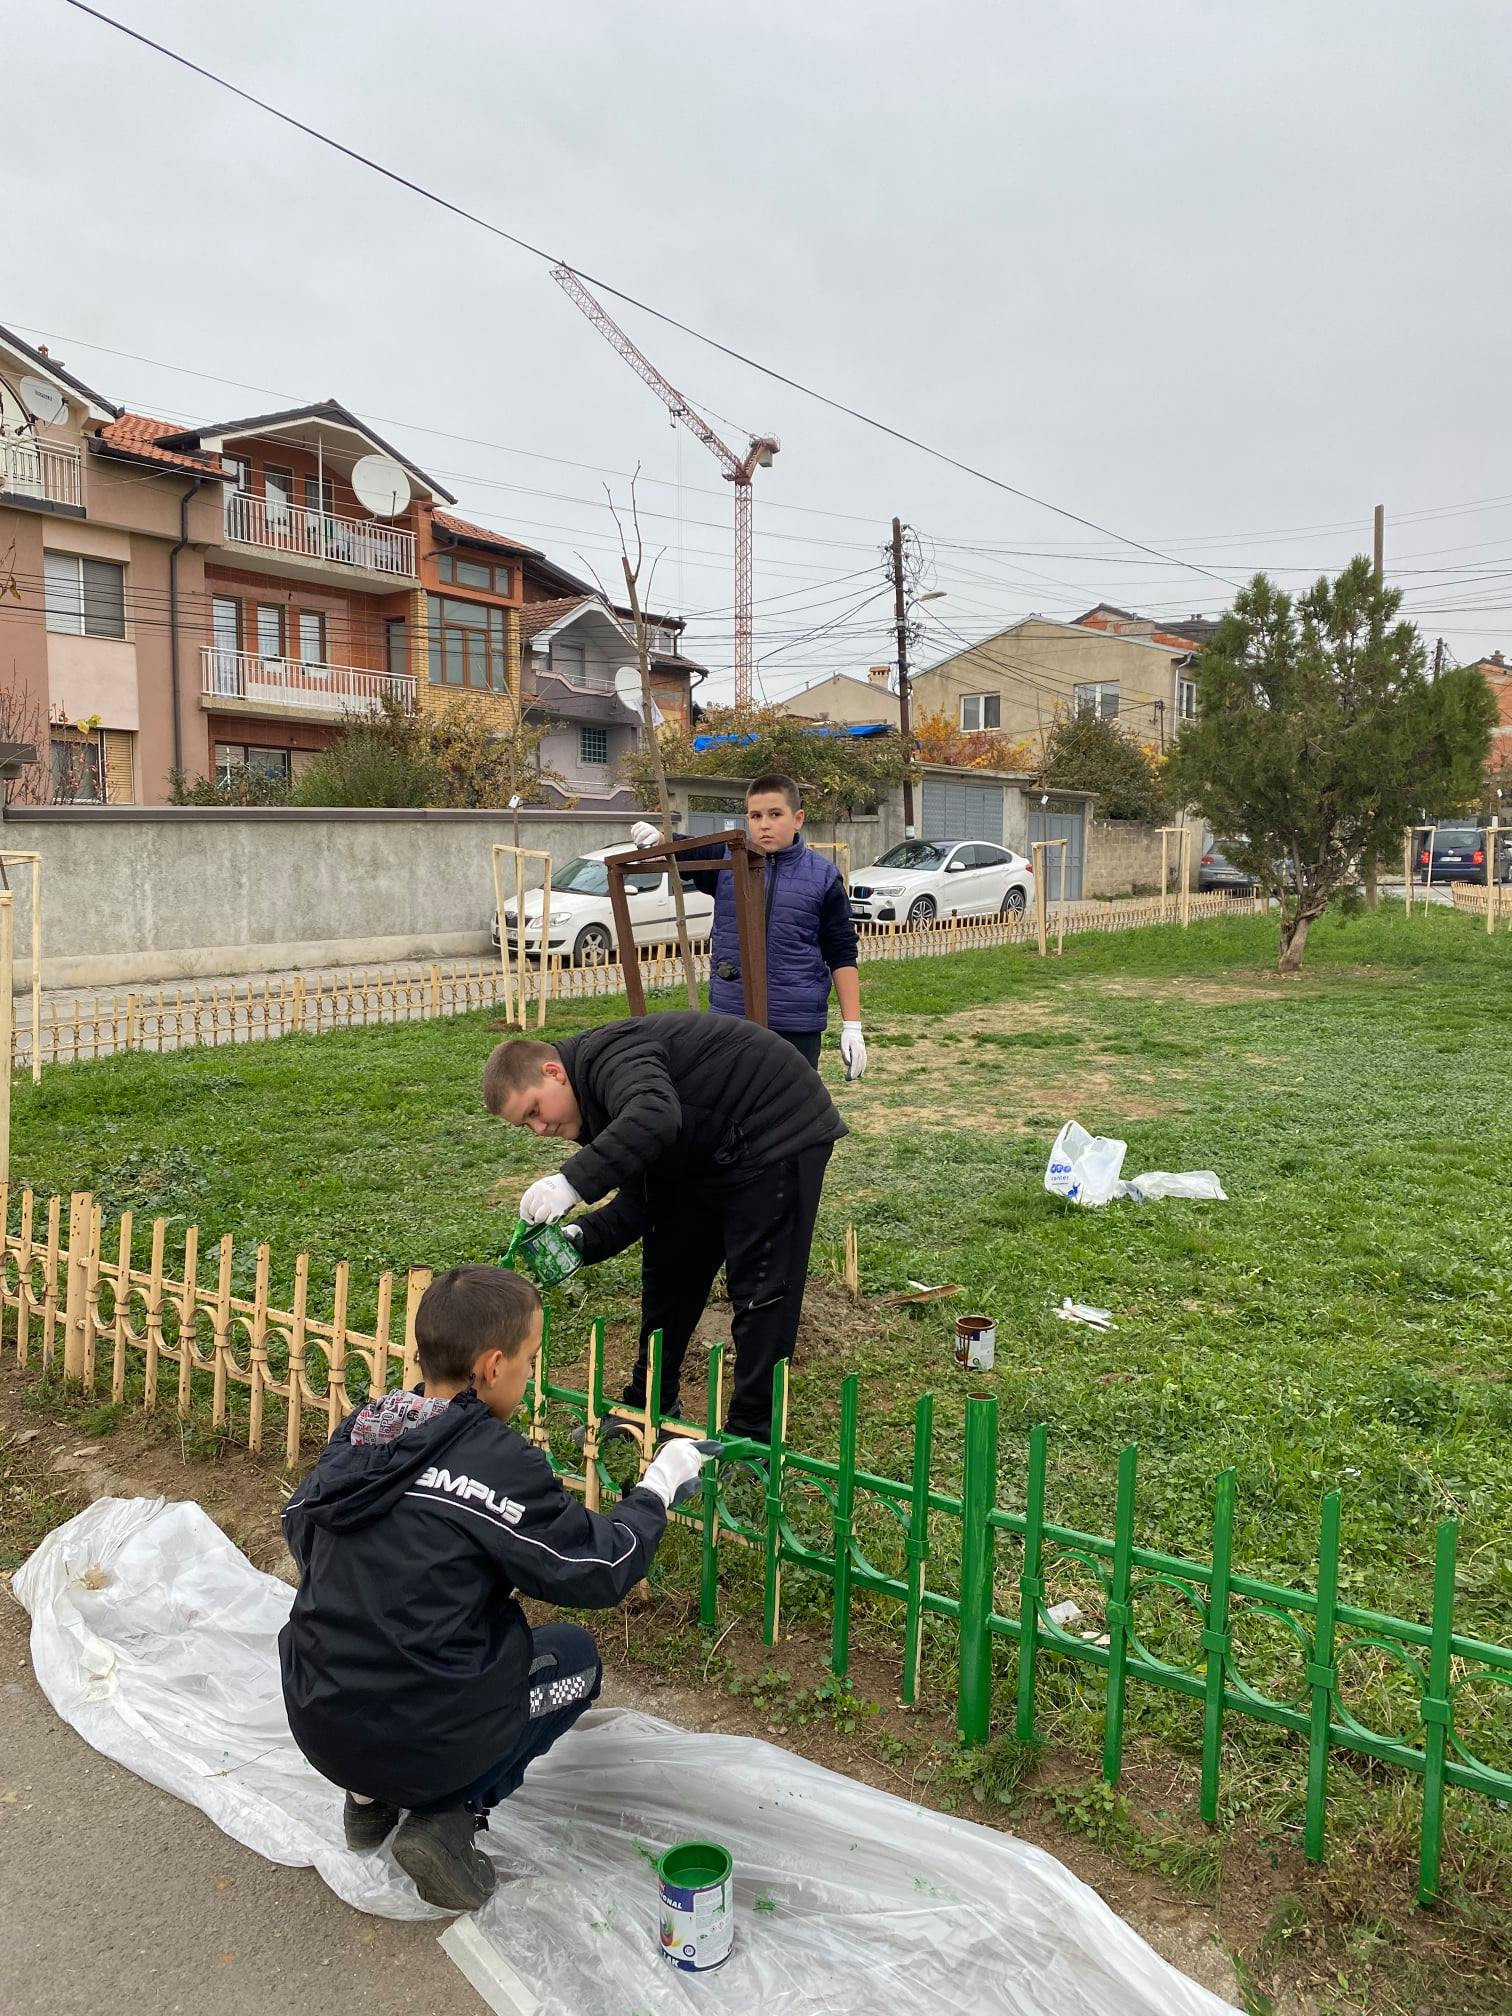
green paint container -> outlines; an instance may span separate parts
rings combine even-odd
[[[733,1862],[727,1850],[716,1844],[692,1841],[669,1846],[657,1862],[659,1897],[659,1944],[668,1961],[681,1971],[708,1971],[724,1963],[732,1949],[734,1933]]]
[[[580,1248],[554,1223],[530,1226],[520,1219],[500,1263],[504,1267],[526,1273],[540,1290],[551,1289],[567,1279],[583,1265]]]

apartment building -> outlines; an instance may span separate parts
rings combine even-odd
[[[635,657],[626,614],[530,547],[452,512],[453,496],[336,400],[189,428],[122,410],[10,331],[0,332],[0,736],[38,741],[43,761],[25,782],[29,797],[80,802],[164,802],[174,774],[226,777],[241,766],[275,781],[293,781],[350,716],[391,704],[413,712],[465,693],[499,706],[501,725],[520,707],[552,724],[543,754],[584,802],[616,803],[615,769],[639,734],[639,717],[613,697],[613,670]],[[681,619],[653,618],[653,684],[664,713],[690,726],[692,685],[705,671],[680,656]]]

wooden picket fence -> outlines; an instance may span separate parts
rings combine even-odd
[[[677,1519],[697,1538],[696,1559],[669,1571],[695,1580],[701,1625],[714,1632],[737,1587],[759,1604],[765,1643],[778,1641],[784,1575],[801,1575],[828,1595],[832,1673],[845,1684],[857,1609],[897,1618],[902,1700],[920,1698],[927,1638],[935,1666],[953,1662],[956,1727],[964,1744],[981,1745],[998,1729],[1032,1743],[1049,1672],[1105,1694],[1103,1773],[1116,1784],[1137,1701],[1178,1698],[1201,1713],[1201,1812],[1219,1818],[1221,1766],[1251,1725],[1288,1735],[1304,1785],[1303,1848],[1311,1861],[1324,1858],[1331,1771],[1345,1757],[1359,1770],[1387,1767],[1421,1782],[1418,1890],[1424,1902],[1438,1894],[1451,1789],[1506,1803],[1512,1788],[1497,1705],[1512,1688],[1512,1650],[1459,1628],[1458,1520],[1437,1522],[1432,1581],[1416,1621],[1362,1607],[1341,1543],[1341,1492],[1322,1495],[1314,1587],[1287,1587],[1248,1576],[1234,1555],[1238,1482],[1232,1468],[1215,1479],[1208,1559],[1184,1559],[1137,1538],[1137,1446],[1123,1448],[1108,1484],[1117,1508],[1112,1536],[1095,1535],[1055,1522],[1044,1425],[1031,1430],[1025,1468],[1005,1486],[996,1396],[973,1377],[962,1397],[962,1461],[939,1464],[933,1392],[917,1399],[907,1476],[883,1476],[860,1464],[860,1375],[843,1379],[834,1454],[807,1452],[789,1433],[787,1365],[774,1370],[771,1439],[736,1445]],[[251,1295],[237,1291],[234,1241],[183,1228],[180,1263],[169,1270],[166,1219],[152,1221],[144,1266],[130,1214],[108,1229],[88,1193],[40,1204],[31,1191],[0,1190],[0,1337],[21,1364],[63,1371],[79,1388],[187,1417],[207,1402],[215,1425],[256,1451],[268,1441],[269,1405],[283,1410],[282,1456],[298,1467],[355,1404],[419,1374],[413,1324],[429,1270],[380,1277],[371,1330],[349,1325],[350,1269],[337,1262],[325,1311],[310,1310],[311,1255],[297,1256],[288,1308],[272,1306],[270,1248],[256,1246]],[[557,1346],[549,1316],[523,1406],[522,1429],[591,1507],[619,1492],[604,1457],[603,1423],[617,1411],[645,1462],[663,1434],[716,1435],[722,1416],[724,1346],[710,1347],[704,1421],[668,1420],[659,1412],[660,1337],[652,1337],[646,1405],[623,1410],[605,1393],[605,1324],[574,1317],[587,1332],[583,1385],[558,1383],[584,1345]],[[1072,1593],[1091,1630],[1074,1630],[1056,1597]],[[1004,1647],[1013,1655],[1012,1683],[998,1673]],[[574,1421],[584,1429],[581,1455],[566,1432]]]
[[[443,1018],[506,1005],[505,981],[497,961],[417,964],[309,975],[298,974],[76,998],[62,1008],[43,999],[38,1045],[43,1065],[86,1061],[124,1052],[162,1052]],[[1033,943],[1036,925],[1031,916],[941,920],[928,926],[862,925],[858,932],[861,961],[897,961]],[[1146,928],[1177,922],[1176,897],[1125,902],[1067,904],[1061,918],[1065,935]],[[619,962],[578,967],[551,958],[540,980],[549,1003],[618,996],[626,990]],[[647,993],[667,993],[683,985],[676,945],[642,947],[640,970]],[[1189,918],[1195,922],[1249,913],[1250,900],[1212,893],[1189,897]],[[22,1014],[13,1035],[13,1070],[31,1066],[33,1038],[29,1018]],[[703,983],[709,978],[708,941],[694,942],[694,978]]]

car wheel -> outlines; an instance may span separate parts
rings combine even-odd
[[[932,897],[925,895],[917,897],[909,907],[906,914],[906,920],[909,925],[915,928],[925,927],[933,923],[937,914],[937,905]]]
[[[1004,897],[1000,909],[1000,917],[1004,919],[1020,917],[1024,914],[1026,906],[1026,898],[1024,890],[1020,887],[1009,888]]]
[[[581,929],[574,943],[572,957],[574,964],[580,966],[596,966],[611,963],[614,956],[613,938],[607,927],[601,924],[591,924]]]

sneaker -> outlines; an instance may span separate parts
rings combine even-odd
[[[618,1439],[636,1439],[636,1431],[628,1422],[616,1416],[602,1418],[599,1425],[599,1444],[601,1451],[605,1444]],[[579,1452],[585,1448],[587,1432],[586,1423],[578,1422],[570,1432],[570,1439]]]
[[[471,1808],[458,1807],[439,1812],[410,1813],[395,1834],[393,1852],[395,1861],[413,1881],[422,1900],[441,1909],[465,1913],[481,1906],[495,1890],[496,1874],[493,1864],[473,1846],[477,1824]]]
[[[381,1847],[400,1820],[400,1808],[381,1800],[358,1801],[349,1791],[345,1796],[343,1812],[343,1829],[347,1847],[354,1852],[369,1853]]]

